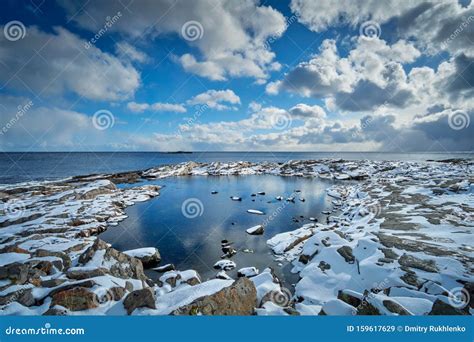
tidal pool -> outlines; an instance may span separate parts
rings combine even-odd
[[[214,278],[218,271],[212,267],[222,257],[221,240],[231,241],[238,253],[231,258],[237,265],[235,269],[226,273],[235,278],[238,269],[250,266],[254,266],[261,270],[268,266],[272,267],[284,284],[288,286],[297,280],[297,276],[290,273],[291,264],[278,265],[265,241],[278,233],[293,230],[309,222],[310,217],[326,222],[326,216],[321,212],[332,207],[331,198],[327,196],[325,190],[335,182],[331,180],[324,180],[315,178],[285,177],[266,175],[253,175],[249,176],[200,176],[169,178],[142,183],[163,185],[159,196],[149,201],[137,204],[126,209],[128,218],[101,234],[101,238],[120,251],[144,247],[158,247],[162,257],[161,265],[172,263],[180,270],[191,269],[197,270],[203,279]],[[246,229],[265,222],[265,231],[263,235],[248,235]],[[248,214],[247,209],[261,210],[265,215]],[[162,274],[153,271],[147,271],[148,275],[156,279]],[[232,201],[231,196],[241,197],[242,201]],[[285,201],[290,196],[296,197],[294,202]],[[282,196],[284,200],[278,201],[276,196]],[[252,253],[244,252],[251,249]]]

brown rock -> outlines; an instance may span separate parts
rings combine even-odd
[[[146,307],[154,309],[156,308],[155,303],[155,297],[153,289],[149,288],[134,291],[127,295],[123,303],[123,304],[129,315],[137,308]]]
[[[211,295],[202,297],[197,299],[191,303],[172,312],[173,315],[195,315],[199,314],[208,315],[252,315],[257,304],[256,290],[253,282],[244,277],[234,282],[232,285],[217,292]]]
[[[56,293],[52,296],[52,300],[51,307],[58,305],[62,306],[72,311],[78,311],[82,310],[91,309],[98,307],[99,300],[96,294],[91,292],[87,288],[81,287],[76,287],[71,289],[62,291]]]

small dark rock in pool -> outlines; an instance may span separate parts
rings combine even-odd
[[[211,194],[218,194],[218,191],[212,191]]]

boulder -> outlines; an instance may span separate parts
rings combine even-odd
[[[428,314],[429,315],[468,315],[469,313],[465,310],[458,308],[456,308],[445,302],[439,299],[437,299],[434,303],[431,310]]]
[[[158,249],[157,249],[153,247],[148,247],[150,248],[142,248],[130,250],[123,252],[124,253],[129,256],[132,257],[139,259],[142,263],[145,268],[148,268],[156,266],[161,261],[161,257]]]
[[[173,315],[195,315],[199,314],[206,315],[252,315],[257,304],[257,296],[256,289],[252,281],[244,277],[234,282],[231,286],[225,288],[211,295],[199,298],[189,304],[179,308],[171,313]]]
[[[137,308],[143,307],[147,307],[152,309],[156,309],[155,300],[155,296],[154,292],[152,288],[145,288],[143,289],[134,291],[127,295],[123,303],[128,315],[129,315]]]
[[[97,251],[105,250],[101,267],[108,269],[108,273],[116,277],[126,279],[130,278],[142,280],[148,279],[144,272],[142,262],[134,257],[131,257],[113,248],[109,247],[107,243],[99,239],[96,239],[93,245],[86,250],[79,258],[79,264],[86,265],[93,258]]]
[[[106,275],[108,272],[108,270],[104,268],[99,268],[95,269],[91,269],[93,270],[85,269],[72,269],[68,271],[67,270],[66,276],[70,279],[81,280]]]
[[[21,289],[17,291],[10,293],[6,296],[0,297],[0,305],[7,305],[13,302],[17,302],[22,305],[28,307],[33,306],[36,302],[36,301],[32,294],[32,290],[33,289],[30,288],[26,289]]]
[[[52,300],[51,307],[58,305],[62,306],[72,311],[77,311],[91,309],[98,307],[99,300],[96,294],[83,287],[74,287],[74,288],[61,291],[56,293],[52,296]]]
[[[264,226],[262,225],[258,225],[247,229],[246,232],[251,235],[260,235],[264,233]]]
[[[351,264],[353,264],[355,261],[355,257],[354,257],[352,252],[352,248],[348,246],[344,246],[339,248],[338,247],[337,251],[345,260],[347,262]]]
[[[434,273],[438,272],[438,268],[436,267],[436,263],[432,260],[427,260],[421,259],[411,255],[405,254],[404,254],[398,259],[399,264],[403,266],[408,267],[419,269],[428,272]]]
[[[399,304],[391,300],[383,300],[383,304],[390,312],[395,313],[399,315],[412,315],[411,313],[402,306]]]
[[[63,266],[61,270],[70,268],[72,263],[70,257],[65,253],[58,251],[50,251],[43,249],[39,249],[35,251],[34,256],[39,257],[45,257],[52,256],[57,257],[62,259],[62,266]]]

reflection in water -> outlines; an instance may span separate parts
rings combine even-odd
[[[238,253],[231,258],[237,265],[236,269],[227,273],[236,278],[236,270],[243,267],[255,266],[261,270],[268,266],[273,267],[279,276],[287,285],[295,282],[295,275],[290,274],[291,265],[279,266],[274,260],[265,241],[277,233],[295,229],[308,222],[310,217],[314,217],[321,221],[326,219],[320,212],[330,207],[330,200],[326,195],[325,190],[333,182],[318,179],[274,176],[187,177],[169,178],[152,182],[163,186],[160,196],[148,202],[140,203],[126,209],[128,218],[115,227],[110,228],[100,236],[119,250],[156,246],[162,255],[162,264],[173,263],[179,269],[195,269],[200,273],[203,279],[214,278],[217,272],[212,265],[222,257],[221,240],[231,241]],[[183,215],[182,204],[189,199],[198,203],[197,213]],[[255,236],[246,234],[245,229],[265,222],[266,226],[264,234]],[[295,194],[295,202],[278,201],[274,198],[281,195],[284,199]],[[266,215],[256,215],[247,213],[248,208],[263,211]],[[242,201],[231,201],[230,196],[240,196]],[[155,278],[160,275],[150,271],[149,275]],[[254,253],[244,253],[243,249],[251,249]],[[265,195],[251,195],[265,191]]]

